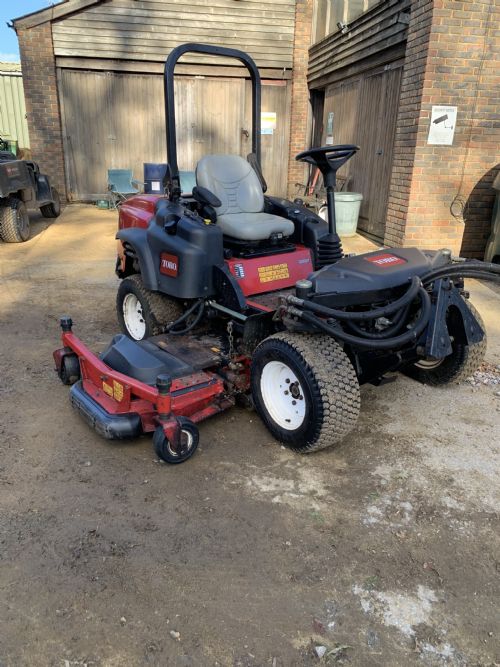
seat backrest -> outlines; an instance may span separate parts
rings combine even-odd
[[[108,169],[108,185],[111,186],[111,189],[117,192],[123,192],[125,193],[132,192],[136,189],[132,185],[133,172],[129,169]]]
[[[262,212],[264,208],[264,199],[262,187],[256,174],[249,163],[241,157],[236,155],[209,155],[202,158],[198,163],[196,169],[196,181],[197,185],[208,189],[220,199],[222,205],[216,208],[217,215]]]

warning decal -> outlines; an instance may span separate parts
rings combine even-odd
[[[258,271],[259,279],[261,283],[265,283],[289,278],[289,269],[287,263],[280,264],[258,267]]]
[[[119,402],[123,400],[124,393],[124,389],[122,385],[115,380],[113,380],[113,394],[115,399]]]
[[[113,397],[113,387],[105,382],[103,381],[102,387],[105,393],[112,397]]]

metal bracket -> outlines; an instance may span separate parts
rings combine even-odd
[[[425,348],[426,356],[439,359],[447,356],[452,353],[452,344],[446,322],[447,312],[451,305],[457,307],[461,314],[468,345],[480,342],[484,336],[484,331],[468,307],[466,303],[449,278],[434,281],[433,299],[435,303],[428,326]]]

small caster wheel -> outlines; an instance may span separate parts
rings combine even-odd
[[[196,450],[199,442],[199,432],[197,426],[190,420],[184,417],[177,417],[181,429],[180,444],[179,451],[175,451],[167,437],[165,435],[162,427],[158,426],[155,431],[153,437],[153,447],[158,457],[167,463],[174,464],[182,463],[190,458]]]
[[[76,354],[69,354],[63,357],[60,370],[58,373],[59,377],[64,385],[71,385],[77,382],[81,378],[81,374],[79,360]]]

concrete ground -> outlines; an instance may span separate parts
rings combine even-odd
[[[489,333],[488,365],[490,382],[435,389],[403,377],[380,387],[362,386],[362,413],[356,430],[336,448],[303,458],[278,446],[254,414],[238,408],[201,425],[201,447],[190,462],[171,468],[157,461],[148,436],[127,444],[103,442],[70,408],[67,391],[54,374],[51,353],[59,344],[58,316],[67,313],[74,317],[75,331],[92,347],[100,350],[117,330],[114,302],[118,282],[114,275],[116,213],[72,205],[53,225],[36,218],[31,239],[23,245],[0,244],[0,663],[1,667],[160,666],[281,666],[327,664],[372,666],[431,665],[491,666],[499,664],[499,515],[500,385],[491,383],[500,379],[500,295],[483,284],[470,281],[471,298],[483,316]],[[348,250],[362,250],[366,242],[359,237],[345,244]]]

